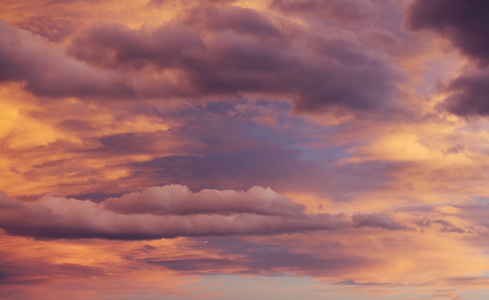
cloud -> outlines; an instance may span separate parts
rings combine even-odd
[[[10,234],[40,238],[92,238],[125,239],[129,240],[169,238],[181,236],[199,236],[256,235],[315,230],[335,230],[348,228],[350,224],[341,217],[327,214],[306,214],[302,205],[294,203],[269,189],[255,187],[245,192],[207,190],[194,194],[183,186],[164,186],[151,188],[139,193],[126,194],[118,198],[110,198],[103,202],[97,203],[87,200],[82,201],[63,197],[55,194],[49,194],[31,203],[18,204],[13,207],[7,207],[0,210],[0,227]]]
[[[489,67],[478,71],[467,72],[451,81],[446,89],[450,94],[446,99],[442,106],[451,112],[458,115],[478,115],[485,116],[489,115]]]
[[[408,228],[405,225],[398,223],[390,218],[390,217],[383,213],[373,213],[369,214],[356,214],[352,216],[352,219],[355,227],[378,227],[387,229],[392,230],[403,230]]]
[[[450,222],[446,220],[440,219],[431,220],[427,218],[423,218],[421,219],[414,222],[414,223],[419,226],[424,227],[431,227],[433,226],[438,228],[441,232],[456,233],[466,233],[467,231],[454,225]]]
[[[489,2],[482,0],[467,1],[461,0],[415,0],[408,9],[407,25],[414,30],[427,29],[437,32],[448,38],[452,43],[456,47],[463,53],[485,65],[489,64],[489,42],[487,38],[487,33],[489,30]]]
[[[67,47],[54,41],[62,39],[67,33],[60,29],[64,21],[40,17],[33,18],[19,25],[54,40],[50,41],[38,35],[1,22],[0,32],[4,38],[0,44],[0,81],[25,81],[25,89],[38,96],[57,97],[77,97],[95,99],[114,99],[181,98],[197,100],[219,98],[235,99],[247,95],[260,95],[271,99],[282,98],[293,102],[298,111],[327,110],[334,111],[350,110],[358,113],[390,107],[395,103],[397,84],[403,80],[402,73],[388,55],[366,45],[354,31],[330,28],[320,31],[311,26],[296,26],[289,19],[251,9],[236,7],[212,7],[189,10],[183,17],[176,18],[156,28],[142,27],[136,30],[124,24],[114,23],[100,24],[72,33]]]
[[[402,74],[386,55],[367,49],[353,31],[344,31],[331,28],[321,33],[313,28],[279,24],[290,22],[285,19],[275,20],[268,15],[248,8],[229,7],[193,10],[184,18],[170,22],[155,29],[132,29],[125,25],[115,24],[100,25],[83,32],[73,40],[68,52],[77,59],[102,69],[113,68],[144,78],[133,83],[138,96],[147,97],[169,96],[203,99],[214,97],[236,98],[248,94],[257,94],[274,98],[278,97],[293,100],[298,110],[309,111],[328,108],[361,111],[369,111],[388,106],[393,102],[397,91],[396,84],[402,80]]]
[[[0,43],[0,81],[25,81],[26,89],[39,96],[102,95],[109,93],[118,94],[123,88],[122,83],[117,81],[109,71],[98,71],[85,64],[72,59],[66,56],[61,48],[47,42],[42,38],[25,30],[21,30],[0,21],[0,33],[3,37]]]
[[[195,194],[185,187],[177,185],[170,185],[162,188],[158,187],[154,187],[146,189],[142,192],[130,193],[124,195],[119,198],[109,198],[103,203],[105,208],[113,211],[126,214],[149,213],[157,215],[166,215],[170,214],[183,215],[206,214],[215,214],[226,215],[239,213],[242,214],[251,214],[292,217],[303,214],[304,206],[293,202],[286,198],[274,192],[270,188],[266,189],[258,187],[254,187],[250,189],[245,193],[231,190],[203,190]]]
[[[331,20],[340,25],[358,25],[373,20],[376,14],[376,10],[370,0],[329,0],[325,1],[315,0],[275,0],[271,2],[271,7],[286,13],[293,13],[306,16],[305,17],[313,17],[327,20]]]
[[[280,38],[280,30],[272,22],[272,21],[263,14],[255,10],[236,6],[231,7],[225,7],[220,9],[213,7],[202,7],[191,11],[185,20],[185,23],[195,26],[203,27],[213,31],[233,31],[237,33],[251,35],[255,36],[272,37]]]
[[[143,30],[132,30],[128,26],[121,24],[107,24],[91,28],[83,34],[75,38],[68,52],[78,59],[100,67],[111,68],[117,67],[122,68],[126,67],[138,69],[152,63],[162,68],[171,68],[179,66],[191,58],[191,53],[203,47],[202,42],[196,33],[178,24],[162,26],[151,32],[146,32]]]
[[[338,274],[356,269],[360,266],[365,267],[373,266],[374,262],[368,258],[356,255],[345,254],[337,256],[325,249],[325,251],[315,251],[300,252],[296,247],[279,242],[278,244],[252,241],[229,237],[210,237],[196,239],[193,243],[202,245],[201,249],[218,254],[220,258],[188,259],[175,259],[169,260],[164,258],[154,257],[145,258],[142,262],[152,265],[157,265],[177,271],[188,273],[225,273],[230,272],[241,274],[279,274],[287,272],[295,272],[310,275],[322,276],[332,274]]]
[[[415,31],[424,29],[433,31],[445,37],[459,50],[478,64],[478,70],[465,72],[448,83],[445,90],[449,95],[441,106],[451,112],[460,116],[477,115],[485,116],[489,115],[489,100],[487,87],[489,82],[489,41],[486,36],[489,29],[489,2],[482,0],[469,1],[457,0],[435,0],[423,1],[417,0],[412,3],[408,10],[407,26]]]
[[[33,16],[29,17],[26,21],[19,23],[18,26],[23,29],[28,30],[33,33],[44,37],[52,41],[58,42],[62,40],[66,37],[74,32],[76,28],[74,24],[70,21],[65,19],[57,19],[46,15],[47,16]]]

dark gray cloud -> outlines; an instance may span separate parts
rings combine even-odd
[[[407,23],[410,28],[417,30],[422,29],[427,29],[435,31],[446,37],[460,50],[465,54],[485,65],[489,64],[489,41],[486,34],[489,30],[489,2],[482,0],[474,0],[470,1],[460,0],[416,0],[409,6]]]
[[[478,115],[485,116],[489,115],[489,67],[481,70],[466,73],[452,80],[447,87],[447,90],[450,94],[442,105],[446,109],[455,114],[464,116],[471,115]]]
[[[352,216],[352,219],[355,227],[376,227],[383,228],[391,230],[404,230],[408,228],[404,225],[397,222],[384,213],[373,213],[369,214],[356,214]]]
[[[121,24],[97,25],[74,36],[68,49],[49,43],[39,36],[3,23],[0,28],[3,37],[0,46],[0,81],[26,81],[26,89],[37,95],[55,97],[73,96],[106,99],[133,99],[179,97],[190,99],[209,99],[220,97],[235,99],[248,94],[258,94],[272,99],[281,98],[294,102],[298,111],[314,111],[330,109],[334,111],[346,109],[360,113],[391,107],[395,101],[397,91],[396,86],[402,79],[401,72],[385,53],[369,48],[355,32],[332,28],[322,31],[307,26],[283,25],[289,21],[250,9],[237,7],[212,7],[200,10],[192,10],[184,17],[175,20],[155,29],[133,29]],[[36,20],[21,25],[32,31],[49,37],[54,40],[62,38],[65,33],[61,32],[62,20]]]
[[[478,115],[485,116],[489,114],[489,99],[488,95],[489,73],[489,40],[486,35],[489,30],[489,2],[482,0],[467,1],[459,0],[417,0],[412,3],[408,11],[407,23],[410,28],[416,30],[427,29],[438,33],[447,38],[459,50],[478,64],[479,70],[464,73],[447,84],[446,91],[451,94],[441,106],[455,114],[464,116],[471,115]]]
[[[61,48],[48,43],[44,39],[25,30],[21,30],[0,21],[0,34],[2,38],[0,42],[0,81],[25,81],[26,89],[40,96],[48,96],[93,95],[102,96],[108,94],[121,95],[127,92],[122,81],[117,79],[113,72],[97,71],[85,64],[66,57]]]
[[[344,108],[357,111],[378,109],[387,106],[395,97],[397,84],[401,79],[400,73],[385,55],[368,49],[353,32],[343,33],[330,28],[330,32],[320,33],[308,27],[286,26],[278,27],[271,18],[254,10],[236,7],[219,9],[213,8],[192,12],[180,22],[175,21],[154,30],[136,30],[120,25],[109,24],[92,28],[74,39],[69,51],[76,58],[101,68],[115,68],[129,72],[150,73],[167,83],[171,81],[163,75],[169,71],[179,74],[177,81],[163,87],[159,86],[158,80],[145,84],[138,95],[148,96],[167,95],[195,98],[205,98],[223,96],[234,98],[248,93],[265,95],[269,97],[284,97],[295,102],[297,109],[309,111],[330,108]]]

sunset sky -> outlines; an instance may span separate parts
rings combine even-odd
[[[489,299],[489,0],[14,0],[0,0],[0,299],[18,300],[83,299],[108,300],[204,299],[235,300],[402,299],[475,300]]]

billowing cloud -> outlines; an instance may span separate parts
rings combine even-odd
[[[0,58],[2,69],[0,79],[6,81],[25,81],[28,90],[39,96],[113,97],[126,99],[164,97],[208,98],[224,96],[234,98],[249,94],[258,94],[273,98],[280,97],[294,101],[298,110],[311,111],[328,108],[367,111],[389,106],[395,101],[397,84],[402,78],[401,74],[387,56],[368,49],[353,31],[328,29],[323,34],[311,28],[288,24],[286,19],[275,20],[253,9],[234,7],[193,10],[183,19],[174,21],[153,29],[134,29],[122,24],[111,24],[99,25],[86,30],[74,37],[68,50],[72,57],[66,55],[64,49],[28,32],[3,23],[0,29],[6,37],[2,40]]]
[[[203,190],[197,193],[192,192],[185,186],[175,185],[148,188],[141,192],[128,193],[118,197],[112,197],[98,203],[87,200],[68,198],[52,193],[44,196],[33,202],[23,203],[2,196],[0,204],[0,227],[10,234],[40,238],[99,238],[137,240],[167,238],[187,236],[271,235],[280,233],[325,230],[339,230],[353,227],[377,227],[390,230],[402,230],[408,228],[396,222],[385,214],[356,214],[351,218],[344,214],[333,215],[325,213],[306,213],[304,205],[296,203],[268,188],[253,187],[243,193],[231,190]]]
[[[483,118],[459,118],[439,108],[462,116],[489,115],[487,96],[489,79],[486,35],[487,5],[481,1],[391,0],[272,0],[268,1],[226,0],[193,1],[177,0],[106,1],[52,0],[0,1],[0,152],[0,227],[0,294],[3,299],[194,299],[198,298],[261,299],[431,298],[477,298],[477,293],[486,293],[488,262],[488,120]]]
[[[3,197],[0,227],[10,234],[43,238],[93,238],[97,237],[112,239],[148,239],[171,238],[181,236],[264,234],[314,230],[327,230],[347,228],[350,224],[341,217],[327,214],[306,214],[302,205],[294,203],[269,189],[256,187],[244,192],[205,190],[193,195],[185,186],[164,186],[147,189],[141,193],[133,193],[124,195],[119,198],[109,198],[105,202],[97,203],[87,200],[68,199],[54,194],[49,194],[31,203],[22,204]]]
[[[149,213],[157,215],[165,215],[172,214],[181,215],[204,214],[221,214],[225,215],[229,214],[244,213],[264,215],[272,215],[291,217],[299,215],[304,211],[304,207],[289,200],[269,189],[254,187],[250,189],[245,193],[228,190],[221,191],[217,190],[203,190],[196,194],[192,193],[189,189],[183,186],[173,185],[160,188],[158,187],[149,188],[140,193],[134,193],[126,194],[118,198],[109,198],[104,203],[104,208],[114,211],[126,214],[132,214]]]
[[[148,76],[148,81],[139,85],[139,96],[156,96],[161,95],[199,98],[217,96],[235,97],[240,95],[255,94],[294,100],[298,109],[311,111],[328,107],[358,110],[370,110],[388,105],[395,97],[397,82],[403,77],[387,57],[368,50],[353,32],[343,32],[332,29],[328,33],[320,34],[307,26],[303,28],[291,25],[280,26],[266,15],[250,9],[235,7],[220,9],[215,8],[192,12],[182,23],[175,22],[153,29],[132,29],[124,25],[110,24],[94,27],[74,39],[69,51],[75,58],[102,68],[115,68]],[[166,83],[162,88],[159,80]]]

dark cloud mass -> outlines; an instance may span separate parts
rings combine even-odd
[[[315,30],[313,26],[297,26],[284,19],[273,19],[270,15],[246,8],[235,7],[211,8],[190,11],[187,16],[167,23],[155,29],[132,29],[122,24],[98,25],[76,34],[67,50],[31,33],[2,23],[0,28],[3,37],[0,46],[0,81],[25,81],[27,90],[39,96],[71,96],[100,98],[108,96],[121,99],[134,99],[176,97],[183,97],[187,99],[208,99],[217,97],[238,98],[252,93],[275,99],[278,97],[293,101],[297,110],[312,111],[327,109],[346,109],[358,112],[374,110],[391,105],[396,95],[396,85],[402,78],[401,73],[386,54],[371,50],[363,44],[354,31],[330,28],[323,32]],[[53,39],[61,39],[56,30],[39,28],[34,21],[23,26]]]
[[[478,115],[485,116],[489,115],[489,69],[487,68],[481,70],[463,74],[452,81],[448,87],[448,91],[451,93],[443,105],[446,108],[453,113],[460,115]]]
[[[489,30],[489,2],[482,0],[469,1],[459,0],[417,0],[410,6],[408,16],[407,23],[410,28],[415,30],[426,29],[435,31],[450,40],[453,45],[463,53],[478,63],[479,71],[467,72],[456,78],[447,85],[447,90],[451,94],[442,106],[451,112],[460,115],[489,115],[489,98],[488,94],[489,78],[489,40],[486,35]]]
[[[409,7],[408,24],[412,29],[430,29],[442,34],[446,37],[459,49],[465,54],[479,61],[484,65],[489,64],[489,39],[487,39],[487,32],[489,32],[489,2],[484,0],[473,0],[469,1],[461,0],[417,0]]]
[[[0,81],[24,81],[28,90],[40,96],[100,95],[113,94],[123,94],[122,83],[113,73],[107,71],[99,72],[85,64],[67,57],[61,48],[47,42],[42,38],[25,30],[21,30],[0,21],[0,34],[2,38],[0,42]]]

